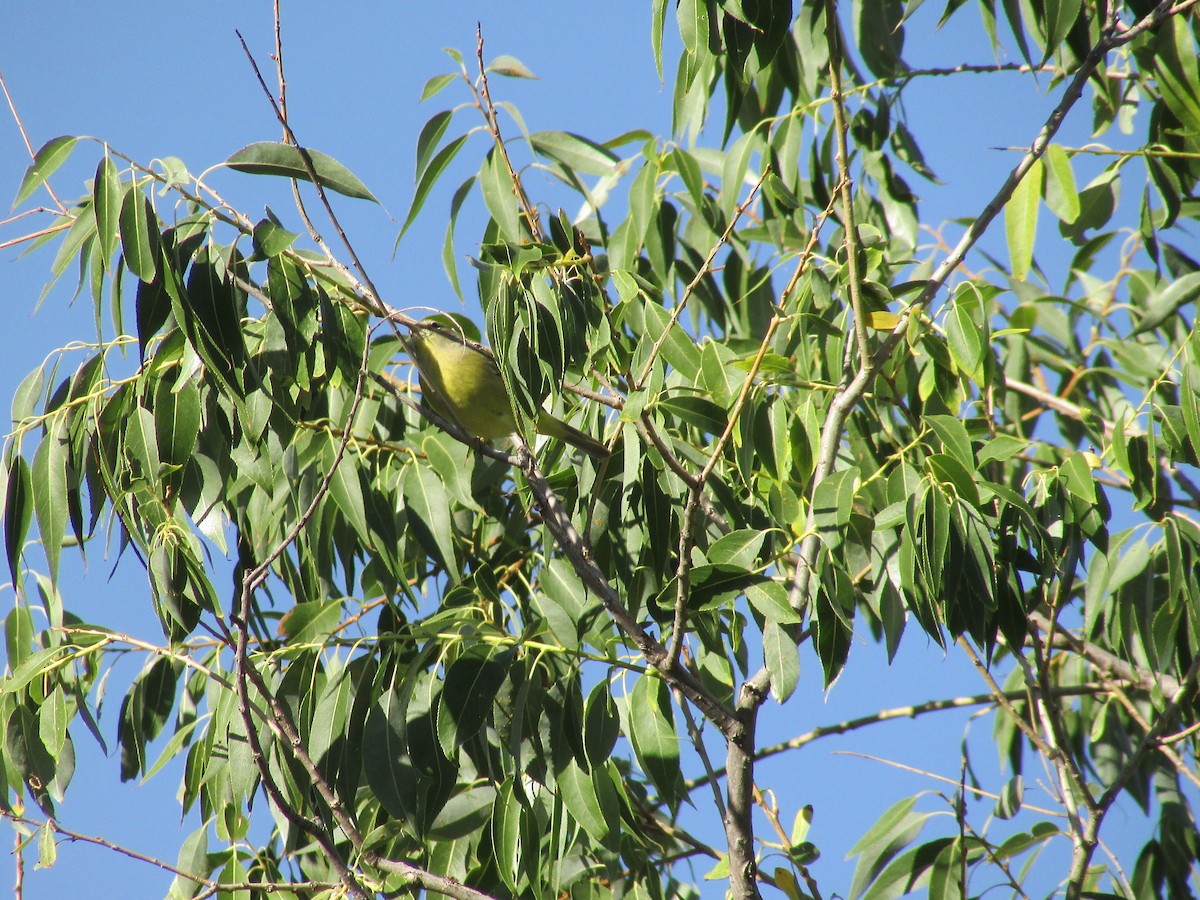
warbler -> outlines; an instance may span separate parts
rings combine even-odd
[[[517,430],[506,389],[495,360],[439,322],[426,321],[409,331],[409,344],[419,374],[423,392],[433,409],[446,418],[459,424],[468,433],[489,442],[511,435]],[[538,433],[559,439],[598,459],[609,457],[609,449],[593,438],[543,410],[537,417],[535,428]]]

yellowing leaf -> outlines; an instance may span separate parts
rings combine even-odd
[[[872,311],[865,314],[866,325],[873,330],[882,331],[893,331],[900,321],[900,317],[895,313],[888,311]]]
[[[777,888],[787,895],[792,900],[801,900],[801,894],[794,874],[791,870],[781,867],[776,867],[773,873],[773,875]]]

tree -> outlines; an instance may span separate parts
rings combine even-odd
[[[8,667],[2,683],[4,815],[49,864],[68,828],[54,818],[74,773],[74,743],[97,724],[94,692],[118,653],[145,657],[115,725],[123,781],[184,756],[181,804],[203,823],[181,849],[172,895],[389,896],[414,888],[454,897],[689,896],[680,862],[708,855],[734,897],[755,897],[766,883],[793,897],[1064,891],[1067,896],[1190,896],[1200,839],[1194,819],[1200,630],[1199,345],[1193,333],[1200,272],[1186,242],[1200,169],[1200,93],[1192,4],[1009,3],[1005,23],[1024,63],[1010,67],[1050,81],[1061,99],[1016,166],[953,246],[921,247],[913,178],[933,179],[903,106],[913,84],[973,74],[906,66],[901,5],[680,0],[673,21],[682,39],[670,136],[528,132],[496,82],[531,74],[516,58],[452,55],[456,71],[429,79],[423,100],[458,96],[420,130],[415,193],[399,241],[457,158],[478,154],[450,204],[443,259],[454,290],[475,289],[518,430],[510,448],[483,444],[423,403],[405,364],[411,316],[388,304],[337,225],[333,194],[374,201],[358,177],[293,133],[279,103],[284,141],[249,145],[225,162],[234,171],[296,180],[295,213],[254,218],[229,206],[177,158],[143,164],[101,144],[95,178],[79,202],[51,209],[15,242],[59,241],[51,277],[75,270],[100,322],[94,349],[72,372],[43,365],[20,385],[4,459],[4,533],[16,602],[5,623]],[[885,810],[853,849],[806,841],[811,810],[783,809],[755,763],[812,739],[809,721],[786,748],[764,747],[757,724],[811,684],[799,680],[798,647],[812,647],[827,685],[844,671],[855,634],[888,659],[914,630],[978,666],[1007,777],[970,761],[941,819],[906,801]],[[154,645],[82,619],[56,585],[62,553],[110,542],[143,567],[163,641]],[[1053,142],[1087,93],[1096,135],[1133,120],[1143,129],[1138,149],[1120,152],[1080,191],[1074,171],[1102,149]],[[550,406],[610,446],[606,461],[531,438],[539,409]],[[1158,818],[1143,846],[1103,846],[1107,815],[1122,802]],[[38,149],[17,194],[25,204],[82,140],[63,136]],[[971,273],[962,264],[1002,212],[1009,255]],[[822,884],[810,867],[820,851],[857,854],[852,884]],[[694,801],[722,823],[716,848],[680,827],[681,808]],[[1066,241],[1073,254],[1063,285],[1053,287],[1035,255]],[[488,224],[468,240],[455,230],[463,206],[483,201]],[[660,72],[670,9],[656,0],[650,36]],[[544,199],[526,190],[534,165],[562,183]],[[1046,250],[1034,240],[1043,205],[1060,233]],[[1047,810],[1025,803],[1025,784],[1044,774]],[[1001,42],[993,6],[980,19],[995,47]],[[157,763],[147,746],[170,734]],[[963,699],[908,710],[916,717]],[[941,18],[970,15],[952,1]]]

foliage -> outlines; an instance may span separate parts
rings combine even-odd
[[[416,189],[400,240],[458,157],[477,154],[450,207],[443,258],[454,289],[469,287],[458,253],[470,251],[486,333],[523,430],[509,450],[485,446],[422,407],[403,359],[408,315],[388,306],[348,251],[299,237],[331,192],[371,202],[375,195],[338,161],[290,142],[251,145],[226,162],[241,173],[293,177],[316,191],[291,220],[233,212],[176,157],[144,166],[104,144],[89,191],[28,241],[57,238],[53,280],[72,270],[95,307],[98,336],[82,363],[63,355],[31,373],[17,391],[3,468],[4,534],[16,601],[4,624],[9,667],[2,683],[4,814],[52,860],[81,726],[103,742],[93,698],[118,653],[145,656],[115,727],[123,781],[185,758],[181,803],[204,823],[181,850],[172,897],[239,888],[252,896],[390,895],[412,886],[455,897],[691,896],[676,861],[710,854],[735,897],[753,897],[764,881],[792,896],[955,896],[1060,884],[1068,896],[1185,896],[1195,889],[1196,691],[1200,660],[1200,492],[1192,481],[1200,447],[1200,345],[1194,332],[1200,269],[1182,239],[1200,210],[1200,87],[1190,6],[1044,1],[979,7],[994,46],[1006,25],[1030,76],[1047,77],[1062,96],[1055,114],[955,248],[919,246],[920,211],[910,179],[935,179],[905,118],[904,90],[927,77],[904,62],[904,22],[920,3],[793,4],[788,0],[655,0],[651,43],[661,72],[670,11],[681,38],[670,137],[639,131],[604,140],[559,131],[527,132],[516,108],[491,100],[498,79],[530,76],[519,60],[453,57],[457,70],[430,79],[422,99],[461,103],[432,114],[417,138]],[[1014,769],[994,813],[1001,823],[1021,812],[1025,779],[1051,773],[1056,816],[1023,812],[1019,831],[965,815],[966,776],[946,818],[898,803],[859,841],[853,885],[819,884],[804,809],[789,830],[756,774],[756,724],[800,689],[797,646],[811,643],[828,685],[842,673],[856,632],[890,658],[912,627],[976,661],[990,684],[996,746]],[[82,620],[57,587],[63,550],[98,554],[106,540],[145,567],[160,646]],[[1097,137],[1119,122],[1142,123],[1141,148],[1118,155],[1081,190],[1074,173],[1086,150],[1053,144],[1057,126],[1088,92]],[[531,451],[529,424],[546,404],[607,441],[613,456],[599,463],[544,442]],[[1097,857],[1106,815],[1123,795],[1159,817],[1145,846]],[[1034,230],[1045,209],[1075,253],[1067,283],[1054,288],[1039,270]],[[712,792],[727,844],[711,849],[677,825],[679,808]],[[26,203],[82,140],[62,136],[38,151],[17,194]],[[1002,209],[1010,260],[970,274],[959,266]],[[583,212],[573,220],[524,190],[531,166],[551,174]],[[481,199],[488,225],[468,242],[455,230],[460,211]],[[247,840],[255,798],[274,818],[266,841]],[[1067,868],[1046,872],[1039,853],[1052,843],[1070,846]],[[687,780],[680,744],[697,749],[705,772]],[[231,560],[235,591],[220,588]]]

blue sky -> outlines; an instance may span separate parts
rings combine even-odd
[[[671,93],[658,82],[650,49],[648,4],[623,0],[605,4],[466,2],[435,4],[284,4],[284,34],[291,120],[302,141],[346,163],[380,198],[386,208],[342,199],[337,210],[365,264],[391,304],[460,308],[441,268],[440,253],[449,193],[461,178],[448,178],[393,255],[393,244],[413,193],[414,146],[422,123],[461,98],[452,87],[424,107],[417,102],[428,77],[455,68],[443,46],[473,55],[476,20],[481,21],[489,56],[514,54],[540,77],[537,81],[495,80],[493,94],[518,105],[531,130],[560,129],[602,139],[639,127],[669,137]],[[277,139],[279,131],[233,32],[238,28],[270,77],[271,5],[217,0],[202,5],[122,2],[99,5],[78,1],[12,5],[0,34],[0,66],[34,147],[59,134],[95,135],[138,160],[175,154],[198,173],[252,141]],[[852,748],[957,779],[967,711],[916,722],[902,721],[854,738],[830,739],[762,763],[759,784],[776,790],[787,826],[802,803],[817,807],[811,837],[826,853],[814,869],[826,892],[847,890],[851,868],[841,857],[890,802],[923,790],[953,791],[953,786],[835,751]],[[1029,143],[1059,95],[1021,75],[929,79],[913,90],[907,110],[910,127],[944,186],[909,180],[921,196],[924,223],[976,215],[1018,157],[992,148]],[[766,743],[884,707],[985,690],[966,663],[910,632],[892,669],[883,665],[876,646],[859,641],[843,679],[828,694],[820,689],[820,665],[805,655],[799,690],[786,707],[766,709],[761,740]],[[86,730],[75,727],[78,772],[61,812],[64,825],[173,861],[180,841],[197,823],[180,824],[175,794],[181,769],[170,766],[147,784],[118,784],[116,757],[105,758]],[[86,298],[71,304],[70,273],[34,313],[53,253],[44,249],[27,258],[10,249],[0,252],[0,320],[8,341],[0,362],[0,394],[9,397],[23,376],[63,342],[95,335]],[[27,873],[25,898],[161,896],[171,877],[105,849],[64,844],[55,869]],[[112,560],[93,550],[87,569],[71,559],[63,589],[78,614],[153,639],[159,635],[147,614],[145,574],[125,561],[111,577]],[[937,11],[925,11],[909,26],[906,59],[919,66],[993,61],[971,9],[939,35],[932,31]],[[264,180],[218,171],[209,180],[232,204],[255,214],[266,204],[295,223],[282,181],[264,195]],[[13,196],[28,160],[14,121],[0,114],[0,196]],[[82,144],[52,182],[65,200],[79,195],[95,167],[100,148]],[[111,749],[120,698],[141,661],[120,663],[108,687],[102,718]],[[1085,101],[1068,124],[1065,143],[1087,142],[1091,115]],[[716,817],[700,793],[694,830],[717,840]],[[996,766],[986,752],[991,720],[975,723],[980,767]],[[479,217],[467,214],[459,228],[460,252],[469,253]],[[985,245],[1003,256],[1003,223],[997,222]],[[13,883],[13,858],[0,855],[0,883]],[[1067,257],[1053,252],[1038,259],[1060,273]],[[1137,812],[1118,811],[1132,831],[1141,830]],[[673,36],[669,22],[667,76],[673,72]],[[11,588],[0,592],[4,613],[12,604]],[[14,237],[20,225],[8,225],[0,240]],[[464,176],[478,157],[463,158]],[[469,287],[466,312],[476,313]],[[714,883],[705,896],[722,896]]]

